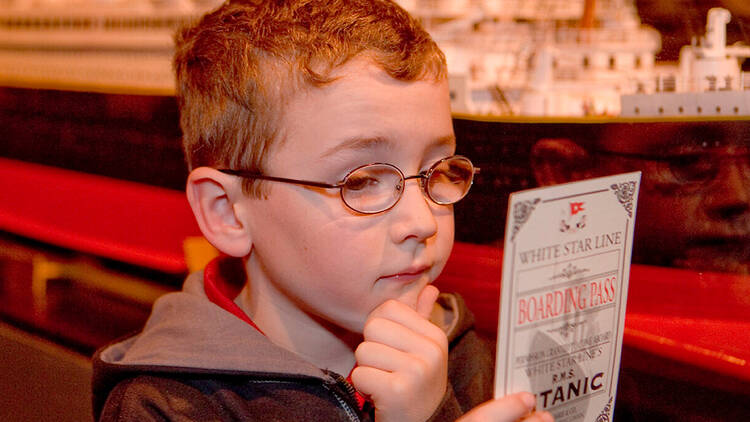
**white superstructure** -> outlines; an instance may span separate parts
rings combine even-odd
[[[655,63],[655,55],[662,46],[659,32],[641,24],[633,0],[399,0],[400,4],[420,19],[444,51],[448,60],[453,112],[466,114],[502,116],[663,116],[750,115],[750,75],[741,71],[741,62],[750,55],[749,46],[726,46],[726,24],[731,17],[725,9],[711,9],[705,36],[682,49],[679,65]],[[219,5],[222,0],[0,0],[0,85],[7,86],[166,95],[174,94],[174,79],[171,68],[174,29]]]
[[[451,81],[454,111],[459,113],[501,115],[546,116],[618,115],[620,110],[620,95],[654,86],[654,58],[661,46],[660,36],[656,30],[641,24],[632,0],[411,0],[402,4],[420,17],[446,54]]]
[[[750,72],[743,72],[741,65],[750,55],[750,47],[745,45],[726,46],[726,24],[732,19],[728,10],[720,8],[713,8],[708,12],[705,36],[693,41],[691,45],[683,47],[680,52],[679,66],[672,68],[666,68],[658,73],[656,77],[657,82],[655,91],[626,95],[622,96],[622,117],[672,117],[689,116],[693,117],[734,116],[750,116]]]
[[[180,25],[199,16],[221,2],[215,0],[0,0],[0,85],[112,92],[125,92],[168,95],[174,93],[174,78],[171,68],[174,30]]]

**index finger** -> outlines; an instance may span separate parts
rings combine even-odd
[[[414,333],[431,339],[447,351],[447,339],[444,331],[410,306],[396,300],[388,300],[373,310],[366,321],[363,333],[366,339],[371,340],[372,338],[368,337],[368,333],[373,334],[368,328],[378,319],[388,320],[406,328]]]
[[[416,309],[417,313],[418,313],[426,319],[429,319],[431,313],[433,309],[435,303],[439,295],[439,290],[433,285],[431,284],[426,286],[420,293],[417,300]]]

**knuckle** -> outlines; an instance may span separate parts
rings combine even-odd
[[[425,334],[435,345],[446,351],[448,350],[448,340],[446,335],[444,331],[440,328],[432,324],[432,325],[429,329]]]
[[[447,355],[449,348],[449,346],[447,338],[445,334],[441,331],[440,334],[441,334],[437,339],[436,344],[439,349],[442,353]]]
[[[397,377],[392,380],[391,385],[392,391],[395,397],[407,397],[412,390],[412,383],[407,380],[406,378],[402,377]]]
[[[351,373],[351,379],[355,386],[359,390],[368,389],[368,383],[367,385],[368,378],[367,373],[364,369],[359,367],[355,367]]]
[[[446,349],[441,346],[441,345],[434,342],[429,342],[424,352],[424,358],[433,365],[437,365],[447,360],[447,356]]]
[[[361,358],[369,352],[367,351],[371,348],[370,347],[368,342],[361,342],[357,347],[354,352],[355,358],[359,360]]]
[[[549,419],[547,419],[540,413],[536,413],[527,419],[528,420],[531,422],[544,422]]]
[[[511,395],[512,405],[513,407],[519,409],[519,411],[525,410],[527,407],[519,395],[513,395],[512,397]]]
[[[356,366],[352,369],[351,374],[352,380],[356,381],[360,376],[362,371],[360,367]]]
[[[425,379],[430,375],[432,371],[433,365],[431,365],[426,362],[423,361],[419,363],[421,364],[415,365],[415,369],[417,372],[419,379]]]
[[[381,306],[381,310],[386,313],[392,313],[397,311],[401,305],[401,303],[394,299],[387,299]]]
[[[409,366],[409,374],[415,379],[425,379],[429,376],[432,371],[431,370],[434,366],[424,359],[414,359]]]
[[[363,328],[363,334],[364,338],[370,337],[378,331],[380,326],[383,324],[383,319],[376,317],[374,317],[367,320]]]

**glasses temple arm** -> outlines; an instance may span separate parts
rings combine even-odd
[[[230,169],[219,169],[217,170],[223,173],[245,178],[281,182],[321,188],[341,188],[344,184],[332,184],[305,180],[293,179],[269,176],[247,171]]]

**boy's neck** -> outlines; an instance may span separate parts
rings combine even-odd
[[[354,351],[362,339],[361,335],[344,329],[303,311],[289,301],[287,297],[277,290],[269,283],[265,283],[257,277],[254,282],[248,273],[248,281],[234,302],[241,308],[272,342],[301,356],[320,368],[331,370],[346,377],[355,365]]]

